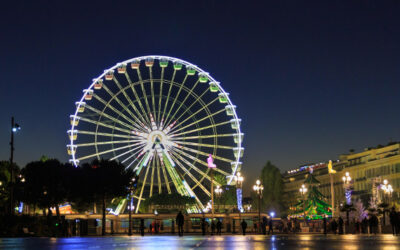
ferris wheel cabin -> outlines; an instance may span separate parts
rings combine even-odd
[[[187,75],[191,76],[194,75],[195,75],[196,71],[194,67],[190,66],[187,66]]]
[[[98,90],[102,88],[103,84],[103,79],[98,79],[96,82],[96,79],[93,79],[94,83],[95,82],[93,87],[94,87],[95,90]]]
[[[73,126],[77,126],[79,123],[80,117],[74,115],[70,115],[70,124]]]
[[[215,81],[209,83],[210,91],[213,92],[217,92],[219,91],[218,82],[213,82]]]
[[[75,104],[79,113],[80,113],[84,112],[86,104],[85,102],[76,102]]]
[[[154,58],[150,57],[148,57],[147,59],[146,57],[145,64],[147,67],[152,67],[154,64]]]
[[[107,72],[106,70],[105,79],[108,80],[112,80],[114,76],[114,70],[108,70]]]
[[[135,59],[135,60],[131,62],[131,68],[134,69],[139,69],[140,65],[140,60]]]
[[[175,61],[174,64],[174,70],[181,70],[183,66],[182,63],[178,62],[180,61]]]
[[[126,71],[126,64],[119,64],[117,68],[117,72],[120,74],[124,74]]]
[[[93,90],[89,89],[84,89],[83,91],[84,95],[84,99],[87,100],[91,100],[93,96]]]

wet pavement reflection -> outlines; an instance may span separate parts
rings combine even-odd
[[[0,239],[0,249],[151,249],[163,250],[170,249],[211,249],[215,250],[224,249],[231,249],[235,250],[244,249],[337,249],[345,250],[360,249],[400,249],[400,236],[384,235],[373,236],[361,235],[280,235],[269,236],[259,235],[237,236],[186,236],[182,237],[174,236],[147,236],[143,237],[137,236],[83,237],[61,238],[4,238]]]

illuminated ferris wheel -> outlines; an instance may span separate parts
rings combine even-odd
[[[211,181],[207,159],[211,155],[216,165],[215,172],[225,177],[227,184],[233,184],[236,172],[240,170],[244,148],[242,146],[243,134],[240,128],[241,119],[237,116],[236,109],[227,93],[217,81],[206,72],[191,63],[175,58],[163,56],[145,56],[135,58],[119,63],[105,71],[93,81],[76,104],[76,110],[70,117],[71,129],[67,131],[69,136],[68,153],[71,157],[70,162],[77,166],[81,162],[104,158],[121,162],[128,168],[132,168],[140,178],[140,185],[136,197],[137,201],[136,212],[138,211],[141,201],[155,194],[170,193],[177,193],[195,198],[200,208],[209,200]],[[215,177],[213,185],[221,185],[220,181]]]

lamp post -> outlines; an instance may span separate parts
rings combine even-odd
[[[212,218],[214,218],[214,191],[213,193],[214,187],[214,171],[212,171],[216,168],[216,164],[214,164],[212,154],[209,154],[209,157],[207,159],[207,163],[209,170],[210,168],[211,190],[211,206]]]
[[[244,177],[240,174],[242,173],[238,172],[237,173],[235,177],[237,193],[238,193],[238,191],[242,189],[242,185],[244,180]],[[238,206],[239,218],[239,224],[241,223],[241,219],[242,201],[243,200],[237,201]],[[242,199],[242,197],[240,194],[240,198],[237,194],[237,198],[240,199]],[[239,193],[241,194],[241,192]],[[239,205],[240,203],[240,207]],[[239,230],[240,232],[240,229]]]
[[[261,203],[262,193],[264,188],[259,179],[258,181],[257,179],[256,183],[257,184],[253,186],[253,189],[256,193],[258,197],[258,215],[259,223],[258,230],[260,233],[261,219]]]
[[[221,187],[218,185],[215,190],[216,198],[218,199],[218,203],[217,212],[219,209],[219,205],[221,196],[223,191]]]
[[[131,183],[130,181],[129,192],[129,203],[130,201],[129,209],[129,224],[128,235],[131,236],[132,234],[132,219],[133,201],[133,194],[134,186],[136,182],[136,178],[132,178]]]
[[[13,195],[14,191],[14,170],[13,166],[14,150],[14,133],[18,132],[21,128],[19,125],[20,124],[15,123],[14,118],[15,117],[11,117],[11,130],[10,149],[10,205],[9,210],[10,208],[10,214],[14,214],[14,199]]]
[[[306,200],[305,197],[306,194],[308,190],[304,184],[302,184],[301,188],[299,190],[303,198],[303,213],[304,221],[306,221],[305,205]]]
[[[391,183],[390,185],[387,179],[385,179],[381,185],[381,188],[384,192],[384,197],[383,202],[389,205],[390,205],[390,199],[393,192],[393,189]],[[384,206],[383,217],[383,225],[386,225],[386,210]]]
[[[347,173],[346,171],[345,176],[342,177],[344,189],[345,189],[345,196],[347,205],[350,205],[351,203],[351,180],[352,180],[348,171]]]

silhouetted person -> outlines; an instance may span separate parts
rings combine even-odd
[[[368,221],[367,217],[364,217],[361,223],[361,231],[363,234],[367,233],[368,229]]]
[[[343,228],[344,221],[343,220],[340,216],[338,220],[339,222],[338,221],[339,227],[339,234],[343,234],[344,233]]]
[[[371,229],[372,229],[371,233],[377,234],[378,222],[379,224],[377,216],[374,213],[371,217]]]
[[[267,218],[265,217],[263,217],[262,222],[262,231],[265,236],[266,233],[266,229],[268,222]]]
[[[327,220],[325,216],[323,219],[323,232],[326,236],[327,232]]]
[[[332,233],[336,234],[337,232],[337,225],[338,227],[336,220],[334,219],[332,219],[331,225]]]
[[[215,227],[216,227],[214,220],[212,220],[211,225],[211,235],[214,235],[215,231]]]
[[[179,236],[183,236],[183,229],[184,221],[184,217],[181,211],[180,210],[176,218],[176,223],[178,226],[178,232]]]
[[[243,235],[247,234],[246,233],[247,223],[246,224],[245,220],[242,220],[241,224]]]
[[[206,218],[202,218],[201,223],[202,235],[205,235],[206,233],[206,229],[207,225],[205,219]]]
[[[222,223],[218,218],[218,220],[216,224],[217,231],[217,235],[221,235]]]
[[[273,221],[271,218],[268,222],[269,229],[268,232],[268,236],[270,233],[273,234]]]
[[[140,230],[141,236],[144,236],[144,219],[141,219],[140,222]]]
[[[394,207],[392,207],[392,209],[389,215],[391,227],[392,227],[392,231],[393,235],[396,235],[398,233],[397,230],[397,225],[398,221],[397,223],[398,217],[397,219],[397,214]]]
[[[288,227],[288,232],[289,234],[292,230],[292,222],[293,221],[289,220],[287,225]]]

